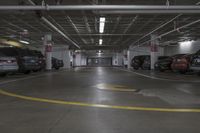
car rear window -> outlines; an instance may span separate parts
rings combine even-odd
[[[15,50],[17,49],[11,48],[1,48],[0,51],[1,53],[7,56],[17,56],[18,54],[19,53]]]

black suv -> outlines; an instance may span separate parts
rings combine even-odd
[[[38,63],[39,67],[38,71],[44,70],[46,65],[45,57],[44,56],[41,52],[36,50],[32,50],[32,51],[37,58],[38,56]]]
[[[150,70],[151,68],[151,58],[150,57],[146,57],[142,66],[142,68],[146,70]],[[169,58],[169,56],[159,56],[158,59],[158,61],[163,60]]]
[[[196,52],[191,58],[191,60],[190,69],[198,72],[199,76],[200,74],[200,50]]]
[[[140,68],[144,69],[143,68],[142,66],[144,62],[144,61],[146,58],[150,58],[150,55],[139,55],[141,56],[136,56],[132,59],[131,63],[131,67],[132,65],[133,69],[138,70]]]
[[[64,65],[63,61],[56,58],[52,57],[52,68],[55,68],[57,70],[61,67],[65,66]]]

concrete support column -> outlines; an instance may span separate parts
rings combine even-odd
[[[127,63],[129,69],[132,68],[131,65],[132,56],[132,52],[129,47],[129,50],[127,52],[127,61],[128,65]]]
[[[66,48],[65,46],[63,51],[62,49],[62,58],[64,65],[63,69],[64,68],[70,68],[70,51],[67,45]]]
[[[45,52],[46,64],[46,70],[51,70],[52,68],[52,35],[50,34],[46,34],[44,37],[43,43],[44,45],[44,52],[45,50],[44,54]]]
[[[158,59],[158,53],[159,55],[158,51],[159,39],[158,41],[157,35],[153,34],[151,36],[151,50],[150,48],[151,52],[150,51],[151,59],[151,69],[154,69],[154,65],[155,63]]]

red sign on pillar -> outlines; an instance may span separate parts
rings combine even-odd
[[[158,52],[158,45],[155,44],[151,44],[151,52]]]
[[[45,52],[52,52],[52,45],[50,44],[46,45],[45,46]]]

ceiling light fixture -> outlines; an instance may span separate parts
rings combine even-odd
[[[99,45],[102,45],[103,41],[103,39],[99,39]]]
[[[27,41],[22,40],[18,41],[25,44],[31,44]]]
[[[105,21],[105,17],[100,17],[99,32],[102,33],[104,33]]]

